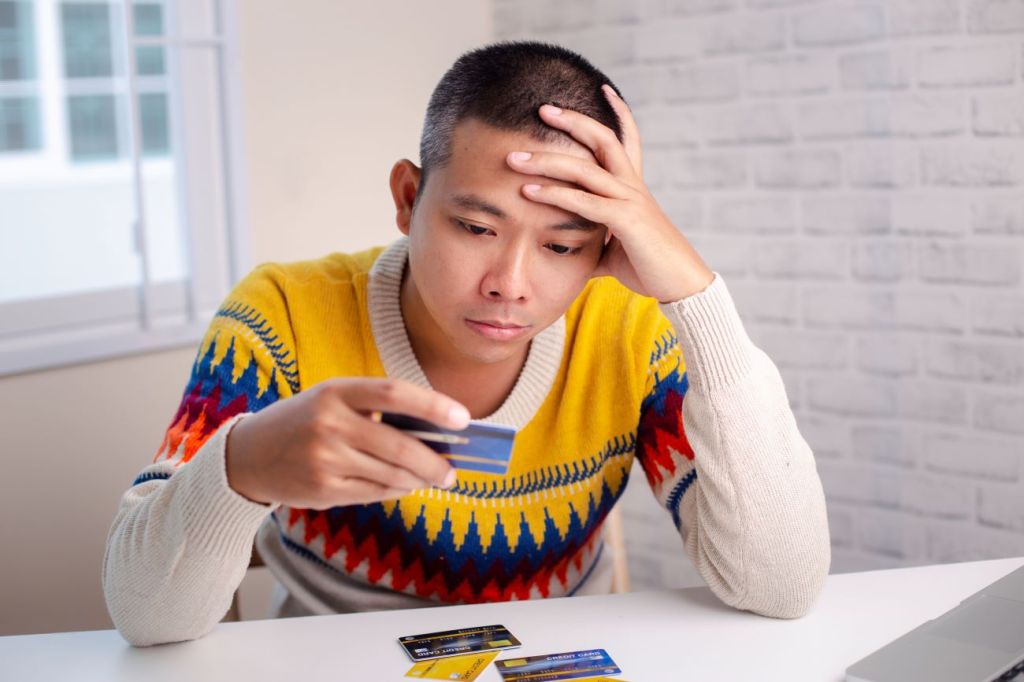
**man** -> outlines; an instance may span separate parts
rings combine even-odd
[[[102,578],[114,623],[131,643],[142,645],[200,637],[222,618],[245,571],[253,542],[285,591],[275,613],[289,615],[560,596],[609,591],[611,563],[602,551],[601,524],[625,486],[635,456],[679,529],[688,554],[716,595],[734,607],[781,618],[805,614],[819,592],[831,560],[824,500],[811,451],[799,434],[776,367],[747,337],[722,278],[711,271],[659,207],[642,180],[640,135],[629,109],[605,76],[574,52],[539,43],[502,43],[467,53],[446,73],[432,95],[421,139],[421,169],[406,159],[395,164],[389,179],[402,238],[384,249],[258,268],[236,287],[210,324],[182,402],[154,461],[125,493],[109,537]],[[471,418],[517,428],[511,468],[504,477],[453,469],[424,444],[378,420],[379,412],[396,412],[463,429]]]

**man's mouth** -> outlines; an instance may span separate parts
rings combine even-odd
[[[492,320],[489,319],[485,320],[471,320],[469,321],[488,325],[494,327],[505,329],[520,328],[527,326],[528,325],[521,325],[510,321]]]
[[[472,320],[467,318],[465,321],[468,326],[483,337],[493,340],[512,340],[526,334],[531,327],[528,325],[519,325],[512,321],[492,319],[486,320]]]

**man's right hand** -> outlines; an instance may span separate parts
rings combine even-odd
[[[449,488],[456,482],[455,470],[439,455],[418,440],[372,418],[373,412],[393,412],[423,419],[448,428],[464,429],[471,418],[465,406],[442,394],[401,380],[366,378],[334,378],[238,420],[229,434],[226,445],[226,468],[229,485],[240,494],[255,502],[319,509],[356,504],[365,504],[402,496],[412,490],[434,486]]]

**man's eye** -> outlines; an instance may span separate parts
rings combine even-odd
[[[484,235],[491,231],[487,228],[481,226],[469,224],[462,221],[457,221],[462,227],[472,234],[477,235]]]
[[[564,245],[554,244],[549,244],[548,247],[551,251],[558,255],[574,255],[580,253],[583,249],[583,247],[575,247],[575,248]]]

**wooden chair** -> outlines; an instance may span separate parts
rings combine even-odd
[[[619,505],[615,505],[607,517],[605,523],[605,540],[613,553],[613,568],[612,593],[622,593],[629,592],[630,587],[624,526]]]
[[[613,553],[613,570],[612,593],[624,593],[629,591],[629,579],[625,537],[620,508],[616,505],[608,515],[605,524],[605,540]],[[239,604],[239,591],[235,590],[230,608],[221,622],[235,622],[241,620]],[[249,569],[260,567],[265,565],[254,544],[249,565]]]

